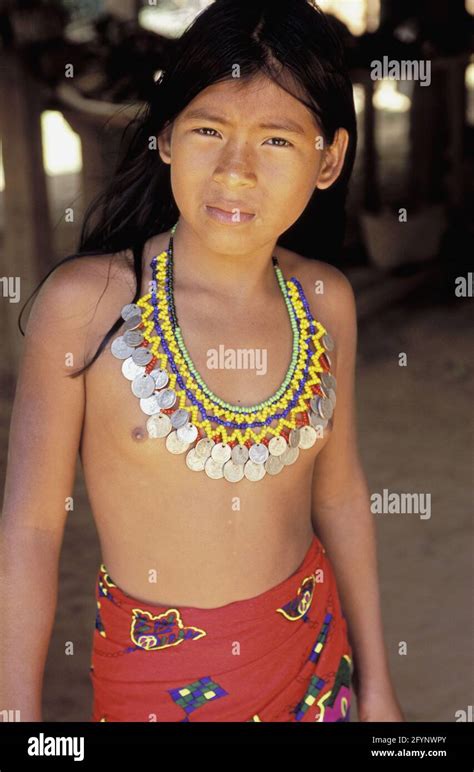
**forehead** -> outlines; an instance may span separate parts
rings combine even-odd
[[[294,122],[305,132],[314,132],[317,122],[314,115],[302,102],[265,75],[248,80],[234,79],[214,84],[201,91],[186,107],[179,116],[179,120],[184,121],[207,113],[224,118],[226,122],[249,126],[281,119],[287,119],[288,123]]]

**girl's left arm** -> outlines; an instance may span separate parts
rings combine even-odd
[[[327,328],[335,341],[335,348],[330,354],[332,365],[331,369],[337,380],[337,401],[334,412],[332,433],[322,451],[316,456],[312,483],[312,518],[314,530],[326,549],[335,574],[341,602],[348,625],[348,633],[354,660],[353,686],[356,693],[359,721],[405,721],[391,679],[384,640],[378,577],[375,527],[370,505],[370,496],[357,445],[355,409],[355,367],[357,343],[357,322],[355,298],[350,282],[339,270],[328,266],[329,271],[325,286],[326,296],[320,306],[325,314]]]

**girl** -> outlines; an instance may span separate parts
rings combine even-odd
[[[183,35],[111,183],[86,216],[78,254],[64,260],[44,282],[29,319],[12,420],[3,523],[6,637],[2,702],[21,711],[21,720],[39,720],[43,670],[55,609],[58,560],[78,451],[104,557],[96,583],[97,610],[90,672],[94,693],[92,721],[348,721],[353,685],[361,721],[403,721],[390,677],[381,624],[374,534],[367,485],[357,449],[354,401],[356,318],[353,290],[342,273],[323,260],[309,260],[291,249],[292,226],[311,225],[311,253],[327,257],[342,241],[341,215],[355,153],[356,128],[352,88],[344,68],[341,45],[328,19],[308,1],[218,0],[199,15]],[[30,630],[27,640],[7,641],[18,626],[18,608]]]

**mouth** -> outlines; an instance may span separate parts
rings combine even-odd
[[[255,213],[240,210],[238,206],[233,207],[233,211],[219,207],[206,205],[205,207],[206,211],[211,218],[219,222],[236,225],[253,220],[255,216]]]

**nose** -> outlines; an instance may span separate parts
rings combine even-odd
[[[256,177],[249,153],[243,146],[235,146],[225,148],[219,158],[213,173],[213,181],[228,186],[229,188],[246,187],[253,187],[256,183]]]

